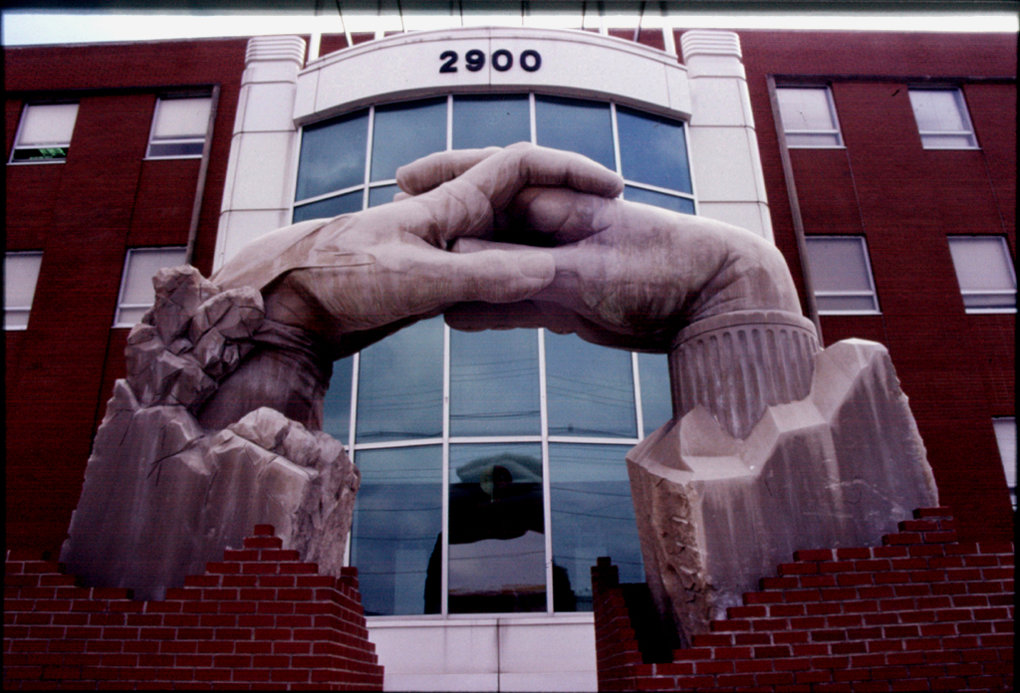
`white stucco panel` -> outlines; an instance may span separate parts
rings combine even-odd
[[[687,117],[691,111],[686,69],[672,55],[635,43],[581,31],[516,28],[468,28],[403,34],[344,49],[314,61],[299,76],[299,92],[293,116],[298,123],[310,122],[339,111],[373,103],[445,92],[533,90],[555,94],[609,98],[647,110]],[[479,51],[485,60],[475,62],[481,69],[471,70],[467,59],[468,51]]]

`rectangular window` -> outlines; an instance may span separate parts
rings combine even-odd
[[[139,322],[145,313],[154,303],[154,289],[151,280],[159,269],[178,266],[185,263],[186,251],[184,247],[167,247],[163,248],[150,248],[130,249],[127,254],[114,327],[132,327]]]
[[[63,162],[67,157],[78,110],[78,103],[66,103],[62,104],[29,104],[24,108],[10,159],[10,163],[54,163]]]
[[[147,154],[147,158],[177,158],[198,157],[202,155],[205,143],[212,102],[208,96],[198,98],[161,98],[157,101]]]
[[[827,87],[779,87],[777,92],[780,114],[787,145],[793,148],[828,148],[839,147],[843,145],[831,92]]]
[[[1013,509],[1017,509],[1016,482],[1017,475],[1016,426],[1016,417],[997,417],[992,420],[1003,465],[1007,484]]]
[[[924,149],[968,149],[977,148],[977,141],[967,111],[962,92],[958,89],[909,89],[909,96]]]
[[[1000,236],[956,236],[948,238],[951,254],[967,313],[1010,313],[1016,311],[1016,281],[1015,272],[1005,238]]]
[[[868,256],[865,238],[853,236],[810,236],[806,238],[809,268],[819,314],[871,314],[880,312]]]
[[[29,317],[42,259],[42,252],[14,252],[5,254],[4,273],[4,330],[23,330],[27,328]]]

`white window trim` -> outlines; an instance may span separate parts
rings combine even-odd
[[[808,84],[781,84],[776,86],[776,91],[780,92],[784,89],[812,89],[824,91],[831,121],[836,127],[827,129],[798,129],[788,128],[783,123],[783,130],[784,136],[787,140],[786,146],[790,149],[845,149],[845,144],[842,137],[841,128],[830,85]],[[800,144],[790,143],[788,137],[792,135],[822,135],[835,136],[836,142],[829,144]],[[782,121],[781,111],[774,115]]]
[[[930,150],[973,150],[980,149],[963,92],[960,88],[956,87],[917,86],[908,88],[908,92],[934,91],[951,93],[966,130],[922,130],[918,122],[918,131],[923,149]],[[967,137],[971,143],[965,147],[957,144],[945,145],[937,142],[960,137]],[[917,117],[912,105],[916,123]]]
[[[863,258],[870,290],[821,290],[815,289],[814,294],[816,298],[835,297],[866,297],[871,298],[875,308],[870,310],[856,309],[852,310],[828,309],[818,308],[819,315],[876,315],[881,314],[881,310],[874,281],[874,277],[867,246],[866,240],[863,236],[843,235],[809,235],[807,239],[808,244],[812,238],[827,239],[854,239],[858,241],[861,252]],[[816,271],[815,268],[809,268],[809,271]]]
[[[67,162],[67,157],[47,159],[15,160],[15,153],[21,149],[38,149],[43,147],[30,147],[18,146],[22,135],[22,129],[26,121],[26,116],[29,109],[34,106],[39,106],[69,104],[74,103],[78,106],[78,102],[69,101],[67,102],[39,103],[27,103],[23,104],[13,143],[7,163],[14,166],[31,165],[42,165],[63,164]],[[73,129],[66,142],[55,142],[45,143],[46,146],[70,149],[71,141],[73,137]],[[74,124],[77,125],[77,113]]]
[[[951,245],[953,240],[989,238],[999,239],[1013,285],[1013,289],[989,289],[983,290],[965,289],[960,285],[960,293],[964,300],[965,314],[1016,314],[1016,296],[1017,292],[1015,267],[1005,237],[994,235],[950,235],[946,241]],[[1014,296],[1014,306],[1010,308],[1002,307],[971,307],[966,305],[966,296],[981,296],[985,297],[998,296],[1010,296]],[[959,287],[959,275],[957,274],[957,281]]]

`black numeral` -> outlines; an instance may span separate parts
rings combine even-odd
[[[508,49],[498,49],[491,54],[492,67],[497,71],[504,72],[511,70],[514,65],[514,56]],[[527,72],[534,72],[540,69],[542,62],[541,53],[532,49],[526,49],[520,55],[519,60],[520,68]],[[477,72],[484,69],[486,62],[486,53],[479,49],[471,49],[464,54],[465,66],[468,71]],[[440,54],[440,60],[444,61],[439,68],[439,73],[454,73],[458,71],[457,63],[459,59],[458,51],[447,50]]]
[[[477,49],[471,49],[465,55],[466,68],[470,71],[475,72],[482,70],[485,64],[486,56],[482,51]]]
[[[513,55],[507,50],[501,49],[496,51],[492,55],[492,64],[494,69],[501,72],[509,70],[513,65]]]
[[[528,72],[536,72],[541,66],[541,56],[537,51],[529,49],[522,52],[520,58],[520,64],[522,69]]]
[[[447,50],[440,54],[440,60],[446,60],[441,66],[439,70],[440,73],[450,73],[459,71],[455,64],[457,63],[458,55],[455,51]]]

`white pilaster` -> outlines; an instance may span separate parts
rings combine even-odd
[[[692,112],[690,124],[691,163],[699,205],[698,214],[749,229],[770,240],[773,236],[763,175],[738,34],[732,32],[711,30],[691,30],[680,36],[683,58],[688,74]]]
[[[252,38],[248,44],[232,140],[218,230],[214,269],[218,268],[246,243],[266,232],[290,223],[289,214],[293,198],[298,136],[293,116],[298,72],[304,64],[305,41],[297,36],[268,36]]]

